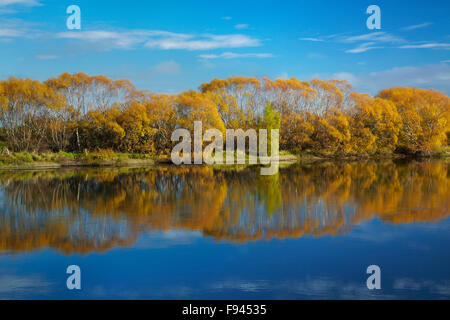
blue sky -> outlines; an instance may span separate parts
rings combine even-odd
[[[235,75],[277,78],[296,77],[305,81],[317,76],[322,79],[338,78],[348,80],[360,91],[374,94],[383,87],[406,85],[438,89],[450,94],[450,1],[301,1],[229,0],[220,2],[193,0],[189,1],[49,0],[0,0],[0,78],[4,79],[12,75],[43,80],[65,72],[85,72],[92,75],[102,74],[115,78],[129,78],[141,89],[170,93],[197,88],[203,82]],[[67,15],[66,8],[70,5],[78,5],[81,10],[81,30],[68,30],[66,26]],[[368,30],[366,8],[374,3],[381,8],[381,30]]]

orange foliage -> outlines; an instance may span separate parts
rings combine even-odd
[[[314,79],[308,82],[295,79],[275,79],[235,76],[202,84],[199,91],[189,91],[174,95],[161,95],[137,90],[129,80],[113,80],[101,75],[91,76],[81,73],[64,73],[59,76],[43,82],[13,78],[0,82],[0,125],[8,147],[16,151],[47,149],[55,151],[81,151],[85,149],[108,148],[124,152],[153,153],[169,153],[172,146],[170,139],[173,130],[180,127],[192,130],[193,121],[202,121],[205,128],[256,129],[268,121],[266,109],[269,105],[281,117],[280,136],[280,148],[298,152],[306,149],[316,153],[364,154],[387,153],[401,151],[429,153],[447,145],[450,134],[450,98],[441,92],[414,88],[394,88],[383,90],[374,98],[367,94],[359,94],[346,81]]]
[[[0,172],[0,183],[5,192],[0,217],[0,250],[20,251],[37,249],[48,246],[68,254],[107,250],[116,246],[128,246],[134,243],[141,232],[174,229],[199,231],[218,240],[245,241],[264,238],[339,235],[349,232],[353,226],[376,217],[388,223],[396,224],[437,221],[448,217],[450,210],[448,164],[444,161],[397,164],[386,162],[322,163],[306,166],[298,165],[280,169],[279,174],[272,176],[260,176],[259,171],[250,169],[239,172],[214,170],[210,167],[162,167],[125,171],[117,169],[87,169],[76,172],[53,171],[25,172]]]

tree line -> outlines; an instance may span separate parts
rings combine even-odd
[[[128,80],[113,80],[101,75],[91,76],[84,73],[63,73],[57,77],[42,81],[12,77],[0,82],[0,136],[9,150],[34,152],[51,151],[81,152],[85,150],[110,149],[118,152],[137,153],[168,154],[172,148],[171,133],[178,128],[193,129],[193,121],[202,121],[204,129],[215,128],[225,132],[225,128],[236,129],[280,128],[280,149],[295,152],[309,152],[325,154],[369,154],[400,152],[430,152],[439,150],[449,144],[450,134],[450,98],[442,92],[409,87],[396,87],[382,90],[375,96],[358,93],[348,82],[341,80],[321,80],[301,81],[295,78],[284,80],[235,76],[202,84],[198,89],[171,95],[139,90]]]

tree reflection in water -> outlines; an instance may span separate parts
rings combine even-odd
[[[104,251],[119,246],[132,246],[141,233],[174,229],[198,231],[219,241],[224,240],[239,242],[253,240],[304,236],[343,235],[349,232],[353,225],[377,217],[386,223],[397,224],[437,221],[449,216],[449,167],[447,161],[407,162],[385,162],[319,163],[308,165],[294,165],[283,169],[275,176],[261,176],[256,168],[248,168],[241,171],[223,171],[204,166],[180,167],[169,166],[141,169],[90,169],[46,171],[0,172],[0,250],[11,252],[30,251],[49,246],[66,254]]]

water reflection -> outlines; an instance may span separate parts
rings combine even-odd
[[[14,172],[0,172],[0,250],[8,252],[32,251],[46,247],[54,248],[66,254],[104,251],[119,246],[132,246],[141,233],[176,229],[200,232],[217,240],[240,241],[302,236],[343,235],[349,232],[353,226],[376,217],[390,224],[439,221],[449,215],[449,165],[444,161],[412,162],[386,162],[320,163],[308,165],[295,165],[283,169],[275,176],[260,176],[258,170],[250,168],[239,171],[214,170],[210,167],[162,167],[143,169],[97,169]]]

